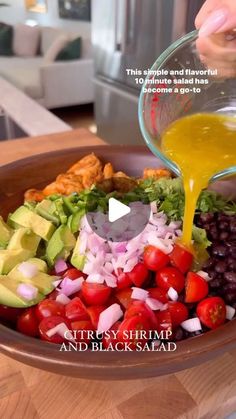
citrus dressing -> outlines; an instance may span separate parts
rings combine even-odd
[[[236,161],[236,118],[217,114],[203,114],[199,113],[182,118],[170,125],[163,135],[162,140],[162,149],[165,155],[171,160],[177,164],[182,174],[185,194],[185,208],[183,224],[183,233],[181,241],[185,246],[191,248],[192,230],[195,210],[198,198],[202,190],[207,187],[210,180],[216,173],[235,165]]]

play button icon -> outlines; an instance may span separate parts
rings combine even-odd
[[[112,223],[129,214],[131,210],[130,207],[122,203],[116,199],[114,198],[110,198],[108,202],[108,221]]]

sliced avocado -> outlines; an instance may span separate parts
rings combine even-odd
[[[36,304],[42,300],[44,299],[44,295],[40,293],[38,293],[37,297],[33,300],[27,300],[18,294],[17,289],[19,285],[19,282],[12,280],[6,275],[1,275],[0,278],[0,304],[6,305],[10,307],[17,307],[22,308],[29,307]]]
[[[29,228],[37,235],[47,241],[50,239],[56,228],[53,224],[53,223],[45,219],[39,215],[30,210],[24,206],[20,206],[10,217],[10,221],[24,227]]]
[[[27,260],[27,264],[28,263],[32,264],[36,266],[38,270],[38,272],[47,273],[47,269],[48,270],[46,262],[40,259],[36,258],[31,258]],[[20,264],[17,264],[9,273],[12,277],[15,276],[15,273],[21,273],[18,270],[18,268]]]
[[[47,220],[53,222],[57,227],[60,223],[60,220],[58,216],[56,214],[57,209],[55,204],[56,203],[48,199],[46,199],[37,204],[36,209],[37,214],[41,216]]]
[[[10,239],[12,232],[12,231],[9,226],[5,223],[2,217],[0,215],[0,244],[1,248],[5,248],[7,245]]]
[[[33,257],[36,254],[39,243],[41,239],[40,237],[33,233],[30,229],[22,227],[20,228],[14,232],[11,238],[7,247],[7,249],[12,250],[27,250],[31,252]]]
[[[49,241],[47,246],[46,253],[46,257],[48,261],[51,266],[54,265],[55,261],[60,258],[67,259],[70,253],[74,247],[76,243],[76,240],[74,236],[71,232],[68,226],[64,225],[61,225],[55,232]]]
[[[41,294],[46,295],[52,292],[55,288],[53,284],[53,283],[57,278],[57,277],[49,275],[43,272],[38,272],[33,278],[29,278],[25,277],[16,267],[11,271],[10,271],[8,275],[7,275],[10,281],[13,281],[19,283],[24,283],[32,285],[37,288]]]
[[[0,250],[0,275],[3,274],[7,274],[18,264],[29,259],[30,258],[34,256],[29,250],[17,249],[18,250],[8,249],[3,249],[5,250]]]
[[[80,270],[83,270],[84,265],[86,260],[86,256],[79,253],[80,242],[80,238],[78,237],[73,253],[71,259],[71,264],[75,267]]]
[[[80,209],[78,212],[70,216],[68,220],[68,225],[72,232],[73,233],[75,233],[79,231],[80,223],[81,219],[85,213],[85,209]]]

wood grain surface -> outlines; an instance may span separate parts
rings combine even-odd
[[[7,419],[129,419],[223,419],[229,414],[236,410],[236,350],[200,366],[164,377],[131,381],[93,381],[69,378],[39,370],[14,361],[0,354],[0,418]],[[84,129],[81,129],[66,133],[0,143],[0,165],[27,156],[47,151],[70,147],[102,144],[102,141]]]

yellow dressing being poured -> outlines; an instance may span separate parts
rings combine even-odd
[[[192,231],[194,215],[197,201],[201,191],[208,186],[209,181],[215,174],[236,164],[236,118],[217,114],[203,114],[199,113],[188,116],[178,120],[171,124],[162,136],[162,151],[168,158],[177,164],[182,174],[185,193],[185,208],[183,226],[183,233],[181,241],[185,246],[191,248]]]

